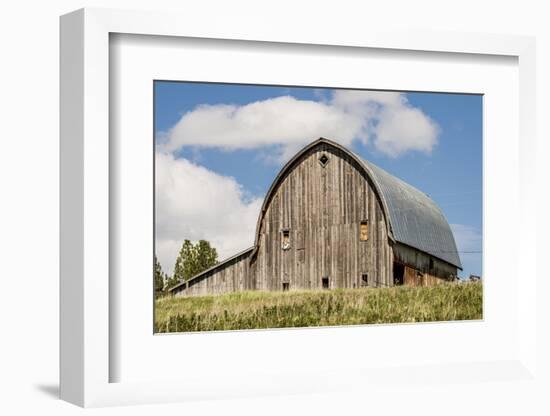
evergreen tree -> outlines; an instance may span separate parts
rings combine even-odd
[[[173,280],[178,283],[180,283],[186,280],[191,276],[192,270],[190,269],[191,265],[195,263],[195,252],[194,247],[190,240],[185,239],[183,243],[176,261],[173,274]]]
[[[185,281],[197,274],[211,267],[217,263],[217,252],[215,248],[211,247],[210,243],[205,240],[201,240],[194,244],[189,240],[185,239],[183,243],[176,261],[172,280],[174,285]]]
[[[196,274],[213,266],[217,263],[217,250],[211,246],[209,242],[205,240],[199,240],[195,246],[196,254],[196,270],[194,274]]]
[[[166,276],[162,270],[162,268],[159,262],[158,261],[156,254],[154,258],[155,263],[154,270],[154,281],[155,295],[159,295],[163,292],[165,284]]]

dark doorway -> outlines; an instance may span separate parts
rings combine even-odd
[[[322,278],[322,288],[325,289],[329,289],[329,280],[328,276]]]
[[[364,287],[368,286],[368,275],[367,273],[363,273],[361,276],[361,286]]]
[[[404,281],[404,265],[396,262],[394,262],[393,265],[393,277],[394,285],[403,285]]]
[[[288,291],[289,289],[289,283],[287,282],[283,282],[283,291]]]

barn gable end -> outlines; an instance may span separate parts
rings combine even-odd
[[[256,249],[251,258],[251,264],[255,272],[258,288],[264,290],[281,290],[284,283],[288,283],[290,289],[318,289],[323,287],[323,279],[328,279],[329,288],[372,286],[388,286],[392,284],[391,269],[392,253],[388,238],[386,221],[380,199],[372,182],[358,160],[346,150],[322,140],[299,153],[283,170],[266,198],[258,224]],[[286,232],[290,237],[289,247],[285,248],[283,239]]]

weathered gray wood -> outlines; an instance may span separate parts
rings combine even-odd
[[[225,262],[214,268],[190,280],[186,284],[176,288],[172,292],[173,294],[183,296],[217,295],[218,294],[248,290],[255,290],[254,282],[250,275],[249,261],[250,249],[241,255],[233,258],[229,261]]]
[[[345,151],[323,144],[311,149],[300,157],[296,164],[289,169],[272,194],[260,224],[260,242],[257,253],[251,261],[257,266],[255,270],[258,287],[268,290],[282,290],[283,281],[289,281],[291,289],[322,288],[322,277],[329,276],[330,288],[345,287],[360,287],[361,275],[368,274],[369,286],[392,286],[390,249],[385,219],[382,212],[381,203],[363,169]],[[290,250],[281,250],[280,239],[284,228],[290,229],[291,245]],[[361,242],[361,221],[369,219],[368,238]],[[325,166],[318,162],[322,155],[326,155],[329,159]]]

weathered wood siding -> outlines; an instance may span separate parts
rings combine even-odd
[[[428,254],[397,242],[393,247],[394,257],[395,261],[405,265],[404,280],[404,284],[416,286],[421,285],[431,285],[443,282],[450,278],[457,275],[457,267],[450,264]],[[430,258],[432,263],[430,268]],[[419,277],[419,272],[422,277]]]
[[[255,289],[254,280],[249,271],[249,256],[251,251],[247,251],[241,255],[221,264],[207,272],[194,278],[173,292],[177,296],[185,296],[216,295],[226,293]]]
[[[392,268],[393,256],[388,240],[386,220],[378,197],[370,180],[356,161],[345,152],[322,143],[305,152],[286,173],[272,193],[259,227],[258,251],[252,259],[252,270],[256,277],[256,288],[260,290],[282,290],[283,283],[289,283],[290,290],[322,288],[322,277],[329,277],[329,288],[351,288],[363,286],[362,277],[366,273],[369,286],[393,286]],[[368,240],[360,241],[361,223],[368,219]],[[283,230],[288,230],[290,237],[290,249],[282,250]],[[328,156],[328,161],[324,166],[319,160],[322,155]]]

